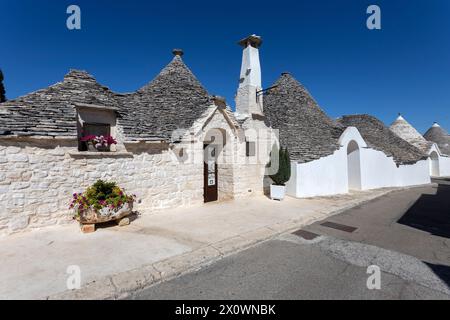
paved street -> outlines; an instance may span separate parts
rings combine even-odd
[[[324,198],[304,199],[289,198],[282,202],[273,201],[263,196],[176,209],[166,210],[160,213],[144,212],[128,226],[105,225],[92,234],[82,234],[76,223],[65,226],[56,226],[14,235],[0,239],[0,255],[2,259],[0,266],[0,299],[34,299],[51,297],[55,299],[100,299],[120,297],[123,293],[170,277],[175,274],[196,268],[197,266],[247,248],[253,244],[285,232],[299,228],[332,215],[337,210],[343,210],[392,191],[392,189],[382,189]],[[79,266],[81,273],[81,285],[86,290],[67,290],[68,266]]]
[[[395,192],[371,202],[303,228],[302,232],[285,235],[224,259],[201,270],[134,293],[130,298],[139,299],[450,299],[450,240],[448,236],[450,216],[449,208],[450,186],[441,185],[438,187],[426,187]],[[366,284],[368,276],[366,272],[369,265],[379,265],[381,272],[381,290],[368,290]]]

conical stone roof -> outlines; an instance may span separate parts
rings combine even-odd
[[[417,130],[400,115],[391,125],[390,128],[395,134],[421,150],[427,154],[433,144],[425,139]]]
[[[65,76],[63,81],[48,87],[7,102],[0,104],[0,134],[27,136],[66,136],[77,137],[77,132],[76,111],[74,107],[76,103],[92,104],[111,107],[118,107],[113,92],[98,83],[91,75],[84,71],[72,70]]]
[[[328,117],[311,96],[304,86],[302,85],[288,73],[284,73],[274,84],[275,88],[268,91],[264,97],[264,111],[267,125],[279,130],[279,136],[282,146],[288,148],[290,153],[291,159],[301,163],[315,160],[333,154],[339,147],[338,140],[345,129]]]
[[[350,115],[344,116],[338,120],[343,126],[348,127],[352,126],[357,128],[370,148],[380,151],[393,158],[397,164],[413,164],[419,161],[427,158],[427,156],[424,152],[395,134],[379,120],[377,118],[370,115],[365,114],[363,115]]]
[[[212,104],[210,97],[205,89],[181,59],[180,55],[176,55],[173,59],[160,73],[156,78],[139,90],[137,92],[119,97],[122,107],[122,115],[120,122],[127,137],[139,139],[152,138],[170,139],[174,130],[179,129],[189,129],[193,124]]]
[[[447,131],[440,126],[436,123],[424,134],[424,138],[429,141],[436,143],[439,147],[440,151],[444,154],[450,156],[450,137]]]

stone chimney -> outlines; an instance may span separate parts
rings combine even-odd
[[[252,35],[239,41],[239,45],[243,47],[242,62],[238,90],[236,96],[236,113],[238,118],[244,118],[248,117],[252,114],[262,115],[263,109],[262,94],[258,92],[262,90],[261,79],[261,70],[259,56],[259,48],[263,42],[260,36]]]

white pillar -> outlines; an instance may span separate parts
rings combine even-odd
[[[239,43],[243,48],[242,62],[240,75],[239,86],[236,96],[236,110],[237,116],[241,118],[250,116],[252,114],[262,114],[263,110],[262,94],[257,92],[262,91],[261,78],[261,70],[259,56],[259,48],[262,42],[261,37],[254,35],[252,35],[240,41]]]

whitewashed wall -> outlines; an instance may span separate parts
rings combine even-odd
[[[344,132],[339,141],[341,148],[331,155],[312,162],[299,164],[294,162],[292,164],[292,169],[293,173],[290,180],[287,185],[287,193],[292,196],[299,197],[309,197],[330,195],[347,193],[349,189],[347,146],[352,140],[359,144],[360,150],[361,190],[366,190],[387,187],[399,187],[426,184],[430,183],[429,166],[428,160],[420,161],[412,165],[402,165],[398,167],[391,157],[387,157],[383,152],[368,148],[357,129],[350,127]]]
[[[301,198],[306,197],[322,196],[329,195],[347,193],[348,189],[347,164],[346,151],[343,149],[336,152],[332,155],[315,161],[300,164],[295,162],[292,167],[292,173],[290,181],[287,184],[287,194],[293,196]]]
[[[440,172],[439,170],[440,177],[450,177],[450,157],[439,156],[439,166]]]
[[[434,177],[450,177],[450,157],[444,156],[441,153],[435,143],[430,149],[429,152],[430,157],[428,160],[430,175]],[[437,161],[433,162],[431,155],[437,153],[438,157]],[[436,172],[438,173],[434,172],[433,171],[438,171]]]

